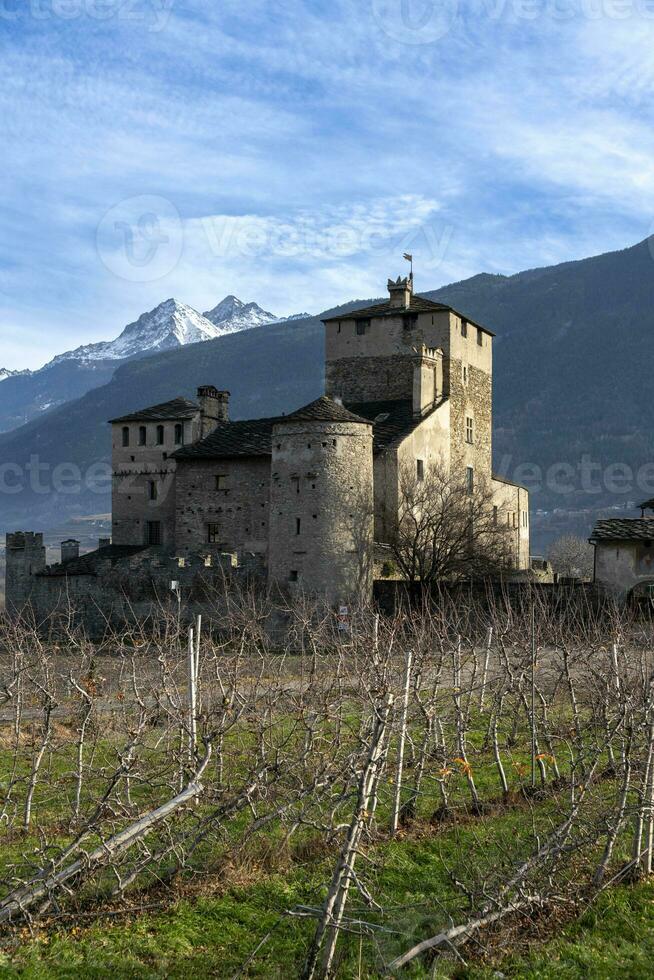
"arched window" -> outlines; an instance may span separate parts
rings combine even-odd
[[[158,425],[156,431],[156,437],[157,445],[163,445],[164,441],[164,425]]]
[[[176,445],[180,445],[183,444],[183,424],[177,422],[174,429],[174,440]]]
[[[129,446],[129,426],[122,426],[122,446],[125,447]]]
[[[142,446],[146,445],[147,437],[147,433],[146,426],[139,426],[139,445]]]

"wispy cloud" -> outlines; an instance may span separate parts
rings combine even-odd
[[[507,273],[625,245],[649,234],[654,203],[652,112],[654,22],[635,0],[621,0],[623,17],[611,0],[381,0],[187,1],[142,0],[107,8],[112,15],[99,20],[90,1],[79,0],[77,17],[65,20],[42,0],[45,17],[30,16],[30,4],[0,21],[0,107],[6,147],[0,196],[0,321],[3,341],[0,366],[34,366],[63,349],[110,336],[145,309],[171,295],[204,309],[231,291],[282,314],[379,294],[410,241],[423,290],[484,270]],[[138,223],[139,201],[164,200],[154,217],[169,240],[153,276],[120,275],[122,241],[106,239],[107,221]]]

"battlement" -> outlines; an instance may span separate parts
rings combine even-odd
[[[33,532],[17,531],[6,533],[6,548],[7,552],[40,552],[43,547],[43,534],[39,532]]]

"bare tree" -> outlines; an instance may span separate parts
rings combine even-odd
[[[593,547],[588,541],[576,535],[568,534],[560,537],[551,544],[548,551],[548,557],[555,572],[564,576],[585,579],[591,579],[593,575]]]
[[[483,480],[477,480],[472,487],[463,479],[449,472],[439,463],[428,468],[421,477],[406,466],[400,470],[397,526],[390,542],[396,562],[404,576],[411,582],[419,581],[425,586],[441,580],[454,581],[472,577],[481,578],[496,574],[510,563],[510,544],[505,525],[494,508],[492,490]]]

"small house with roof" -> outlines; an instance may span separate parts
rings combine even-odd
[[[654,597],[654,498],[639,505],[641,513],[640,518],[613,518],[596,521],[590,540],[594,547],[594,582],[619,598],[637,597],[641,596]]]

